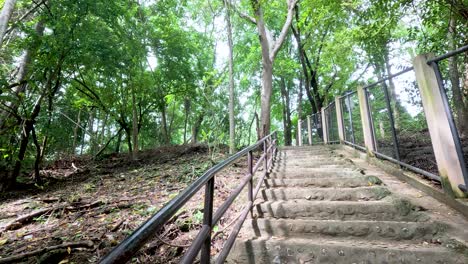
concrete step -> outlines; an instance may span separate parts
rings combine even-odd
[[[311,164],[332,165],[352,165],[352,163],[346,160],[340,159],[336,159],[332,160],[328,159],[299,159],[295,160],[277,160],[274,165],[280,165],[293,166],[291,165],[297,166],[301,166]]]
[[[335,178],[342,177],[361,177],[363,176],[358,170],[350,169],[346,170],[340,169],[342,170],[329,169],[331,170],[315,169],[311,170],[307,169],[302,170],[300,169],[286,169],[286,167],[283,171],[282,169],[273,170],[269,175],[270,178],[288,178],[292,179],[301,178],[312,178],[335,177]]]
[[[426,221],[428,217],[420,212],[413,211],[408,205],[394,201],[383,200],[379,201],[311,201],[300,199],[302,200],[273,201],[271,202],[263,202],[254,206],[254,212],[258,217],[265,218],[271,217],[276,218],[304,219],[327,220],[341,220],[345,221],[354,220],[385,221]]]
[[[381,184],[381,180],[374,176],[363,176],[359,177],[353,176],[347,176],[345,177],[339,177],[341,178],[333,177],[311,178],[271,178],[265,180],[265,184],[266,188],[281,187],[335,187],[352,188],[359,187],[377,185]]]
[[[290,188],[279,188],[265,189],[260,192],[261,197],[265,200],[273,201],[280,200],[290,200],[295,199],[316,200],[343,201],[359,201],[380,200],[390,195],[390,191],[386,188],[376,186],[374,187],[341,188],[340,189],[334,188],[306,188],[302,187]]]
[[[342,264],[361,263],[365,264],[376,263],[384,263],[389,264],[393,263],[406,264],[422,263],[427,264],[461,264],[468,263],[468,259],[465,255],[458,253],[453,249],[430,243],[409,243],[381,241],[370,241],[351,239],[340,239],[326,240],[318,238],[314,239],[263,237],[257,238],[238,240],[235,245],[226,263],[266,263],[281,264],[286,263],[291,264],[295,263],[299,264],[308,263],[331,263]]]
[[[332,237],[354,237],[362,239],[375,240],[416,240],[420,242],[425,241],[437,241],[442,244],[446,239],[445,234],[449,227],[441,223],[427,222],[404,222],[382,221],[366,221],[362,220],[350,221],[329,220],[289,219],[266,219],[261,218],[257,219],[250,219],[244,223],[245,227],[252,231],[252,235],[259,236],[290,237],[311,238],[315,239],[320,238],[328,239]]]
[[[276,167],[276,166],[270,171],[273,172],[278,172],[295,174],[299,173],[308,174],[313,174],[317,175],[317,173],[332,174],[337,173],[335,174],[340,174],[343,172],[357,172],[361,171],[357,168],[353,167],[334,167],[332,166],[319,168],[321,167],[298,167],[300,166],[294,167]]]
[[[346,163],[338,164],[327,164],[326,162],[322,163],[318,162],[317,163],[309,162],[311,163],[297,164],[275,164],[274,168],[272,169],[276,170],[280,170],[285,168],[288,169],[321,169],[328,170],[326,169],[338,170],[342,170],[357,169],[357,167],[351,164]]]

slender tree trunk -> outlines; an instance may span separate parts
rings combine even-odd
[[[18,70],[15,75],[15,82],[17,85],[14,89],[14,95],[19,98],[21,94],[25,92],[27,87],[27,83],[25,82],[28,71],[29,66],[31,62],[31,59],[36,50],[39,43],[36,43],[27,49],[24,55],[21,59],[21,61],[18,67]],[[5,112],[0,109],[0,130],[5,128],[9,122],[9,119],[11,119],[12,113],[16,113],[18,109],[18,102],[8,102],[9,112]],[[42,21],[39,21],[35,27],[35,31],[38,36],[42,36],[44,31],[44,26]]]
[[[72,152],[74,156],[76,152],[76,150],[77,139],[78,133],[79,125],[81,121],[81,116],[82,108],[80,108],[78,113],[77,120],[77,121],[74,128],[74,134],[73,139]]]
[[[164,104],[161,108],[161,119],[163,131],[163,144],[165,145],[169,144],[169,140],[167,120],[166,114],[167,115],[166,111],[166,107],[165,102]]]
[[[285,145],[289,147],[292,143],[291,118],[290,101],[289,90],[287,87],[285,79],[282,77],[280,82],[281,94],[282,101],[283,105],[283,123],[284,137]]]
[[[94,128],[94,124],[95,118],[94,118],[96,110],[94,109],[96,108],[92,108],[89,115],[88,124],[89,145],[90,150],[90,154],[94,155],[95,149],[96,149],[95,144],[96,140],[95,137]]]
[[[232,154],[236,151],[235,146],[235,123],[234,102],[235,98],[234,91],[234,67],[233,48],[232,27],[231,22],[230,5],[226,2],[230,0],[224,0],[225,10],[226,8],[226,14],[225,18],[227,27],[228,40],[229,54],[229,153]]]
[[[132,142],[131,131],[128,125],[125,125],[123,129],[124,129],[126,137],[128,149],[130,155],[132,155],[133,151]]]
[[[99,139],[99,145],[100,149],[104,143],[106,139],[106,131],[108,120],[109,115],[108,113],[104,113],[104,118],[102,122],[101,129],[100,133],[98,137]]]
[[[35,129],[33,124],[31,131],[34,144],[36,148],[36,156],[34,166],[34,179],[35,183],[40,184],[42,184],[42,180],[40,174],[40,170],[39,170],[42,158],[41,146],[40,145],[38,141]]]
[[[298,118],[297,117],[298,123],[296,127],[297,131],[296,132],[296,146],[299,146],[300,144],[300,139],[297,137],[299,128],[299,122],[301,122],[302,114],[302,105],[303,89],[303,85],[304,81],[303,78],[300,78],[299,87],[298,100],[297,104],[297,108]]]
[[[267,136],[270,132],[271,118],[271,100],[272,90],[273,68],[274,60],[282,45],[286,37],[292,21],[297,0],[287,0],[288,10],[286,20],[277,39],[274,41],[272,38],[271,33],[266,27],[263,15],[262,3],[258,0],[252,0],[251,4],[255,14],[254,24],[256,24],[261,48],[262,58],[262,83],[261,106],[261,137]]]
[[[133,144],[132,159],[137,159],[139,147],[138,136],[138,122],[137,107],[135,93],[133,85],[132,86],[132,128]]]
[[[2,10],[0,14],[0,48],[1,48],[3,41],[5,35],[7,30],[9,21],[13,12],[16,2],[16,0],[5,0]]]
[[[185,117],[184,122],[184,137],[183,144],[187,144],[187,134],[188,120],[190,111],[191,103],[189,99],[185,97],[184,102]]]
[[[198,136],[200,128],[204,118],[204,113],[200,113],[198,117],[192,127],[192,144],[194,144],[198,142]]]
[[[115,148],[115,152],[118,153],[120,153],[120,147],[122,139],[122,133],[121,129],[118,133],[117,140]]]

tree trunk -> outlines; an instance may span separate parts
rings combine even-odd
[[[133,152],[132,142],[131,133],[131,132],[130,128],[129,128],[126,124],[123,128],[125,132],[128,148],[128,150],[130,154],[131,156]]]
[[[191,103],[189,99],[185,97],[184,102],[185,117],[184,122],[184,136],[183,143],[184,145],[187,144],[187,134],[188,120],[190,111]]]
[[[118,134],[117,139],[115,150],[116,153],[120,153],[120,147],[122,139],[122,131],[120,130]]]
[[[0,48],[1,48],[3,41],[5,35],[7,30],[9,21],[13,12],[16,2],[16,0],[5,0],[2,10],[0,14]]]
[[[139,147],[138,138],[138,133],[139,135],[138,128],[138,120],[137,109],[135,93],[133,85],[132,86],[132,127],[133,145],[132,158],[133,160],[137,159]]]
[[[161,108],[161,119],[163,131],[163,144],[165,145],[169,144],[169,140],[167,120],[166,114],[167,115],[166,111],[166,107],[165,102]]]
[[[36,148],[36,156],[34,166],[34,182],[40,185],[41,183],[42,185],[42,180],[40,174],[40,169],[39,171],[41,160],[42,160],[41,149],[40,145],[38,141],[34,126],[33,124],[31,131],[34,144]]]
[[[18,70],[15,75],[15,81],[13,81],[17,84],[14,90],[14,95],[20,98],[20,94],[25,92],[27,87],[27,83],[25,82],[28,71],[28,68],[31,62],[31,59],[39,43],[36,43],[27,49],[18,67]],[[12,113],[16,113],[18,108],[18,102],[8,102],[7,104],[10,112],[0,111],[0,130],[1,130],[8,126],[9,120],[11,119]],[[44,26],[42,21],[39,21],[35,27],[35,31],[38,36],[42,36],[44,31]]]
[[[274,60],[282,45],[286,37],[292,21],[297,0],[287,0],[288,10],[286,20],[276,41],[273,41],[270,30],[267,29],[264,21],[262,5],[260,1],[256,0],[252,0],[251,4],[255,14],[255,19],[252,18],[249,20],[253,20],[257,27],[261,49],[262,57],[262,83],[261,106],[261,133],[260,137],[264,137],[270,133],[270,128],[271,122],[270,117],[271,113],[271,98],[272,92],[273,66]]]
[[[228,41],[229,53],[229,153],[232,154],[236,151],[235,146],[235,123],[234,102],[235,98],[234,91],[234,78],[233,74],[234,70],[233,68],[234,64],[233,51],[233,47],[232,28],[230,15],[230,7],[227,2],[228,0],[224,0],[225,10],[226,8],[226,14],[225,18],[227,26]]]
[[[192,127],[192,144],[194,144],[198,142],[198,136],[200,128],[204,118],[204,113],[201,113],[196,120]]]
[[[283,105],[283,123],[284,137],[284,141],[286,146],[290,146],[292,144],[291,119],[290,101],[289,90],[286,85],[286,80],[282,77],[280,82],[281,94],[282,101]]]
[[[74,134],[73,139],[72,152],[74,156],[76,152],[76,150],[77,139],[78,133],[79,125],[81,121],[81,116],[82,108],[80,108],[78,113],[77,120],[77,121],[74,128]]]
[[[95,137],[94,128],[94,124],[95,118],[94,118],[96,110],[93,108],[92,108],[89,115],[88,124],[88,130],[89,140],[88,145],[89,143],[90,154],[94,155],[95,149],[96,149],[95,144],[96,140]]]
[[[302,114],[302,106],[303,88],[303,82],[304,84],[303,78],[300,78],[299,87],[298,100],[297,105],[297,109],[298,115],[297,113],[298,119],[297,117],[298,123],[298,124],[296,127],[297,130],[295,135],[298,135],[299,126],[299,122],[301,122]],[[300,139],[296,136],[296,146],[299,146],[300,144]]]

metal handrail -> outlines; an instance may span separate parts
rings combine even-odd
[[[367,89],[375,86],[380,83],[382,83],[393,78],[395,78],[401,75],[410,71],[414,70],[414,67],[412,66],[410,67],[408,67],[396,73],[389,75],[386,77],[380,79],[375,82],[370,84],[363,87],[363,89]]]
[[[438,62],[440,61],[454,56],[468,51],[468,45],[466,45],[454,50],[440,56],[435,57],[428,60],[426,64],[430,65],[434,62]]]
[[[183,206],[205,185],[205,202],[203,226],[182,259],[181,263],[192,263],[201,249],[201,263],[210,263],[211,230],[247,184],[248,184],[249,192],[249,202],[243,212],[236,226],[238,229],[234,228],[233,232],[224,246],[222,252],[218,258],[227,256],[240,229],[247,215],[244,211],[248,211],[252,209],[253,202],[272,164],[277,151],[276,143],[277,141],[277,132],[275,131],[258,141],[254,144],[240,151],[209,169],[176,197],[170,201],[162,208],[138,228],[129,236],[104,257],[100,261],[101,264],[119,263],[125,263],[133,256],[134,256],[145,243],[157,233],[161,227],[174,216],[179,209]],[[215,174],[221,171],[245,155],[248,155],[248,171],[244,178],[237,188],[232,192],[230,196],[218,209],[213,216],[213,195]],[[263,175],[255,190],[255,195],[253,195],[253,176],[258,169],[260,163],[264,163],[264,170]],[[257,149],[263,145],[263,154],[254,167],[252,152]]]

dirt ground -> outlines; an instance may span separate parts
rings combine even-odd
[[[204,145],[166,147],[140,152],[138,161],[133,161],[125,154],[109,155],[99,160],[84,157],[58,161],[42,171],[49,182],[43,186],[23,184],[15,190],[0,197],[0,263],[95,263],[167,202],[173,198],[190,183],[213,165]],[[133,259],[131,263],[177,263],[201,226],[203,215],[203,203],[204,189],[202,188],[164,227]],[[246,162],[245,158],[216,175],[215,198],[215,208],[219,207],[244,176],[246,171]],[[212,255],[218,254],[242,208],[242,198],[238,199],[213,230]],[[216,162],[226,158],[226,154],[220,153],[214,156]],[[240,197],[244,197],[246,193],[241,193]]]

